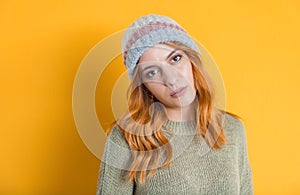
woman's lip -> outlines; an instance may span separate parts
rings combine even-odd
[[[174,91],[170,94],[170,96],[176,98],[182,95],[185,91],[187,87],[187,86],[183,87],[182,87]]]

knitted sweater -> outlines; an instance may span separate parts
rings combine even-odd
[[[183,122],[167,121],[164,125],[163,132],[169,140],[172,146],[173,156],[171,164],[166,169],[158,168],[153,176],[148,177],[145,184],[141,184],[138,182],[134,182],[127,183],[125,179],[126,169],[128,170],[130,163],[130,152],[129,147],[121,131],[115,126],[109,135],[107,140],[104,154],[101,162],[97,190],[97,195],[102,194],[203,194],[207,195],[224,194],[233,195],[240,194],[244,195],[253,194],[252,173],[248,158],[244,125],[237,119],[227,114],[223,114],[223,126],[228,140],[222,149],[213,149],[208,146],[206,142],[194,133],[196,131],[194,122]]]

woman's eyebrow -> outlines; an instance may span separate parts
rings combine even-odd
[[[171,56],[177,51],[180,49],[175,49],[171,52],[170,52],[166,58],[166,60]]]
[[[148,66],[143,69],[142,68],[142,73],[146,70],[157,66],[155,65],[150,65]]]
[[[166,60],[168,60],[169,57],[173,55],[173,54],[179,50],[180,49],[175,49],[169,53],[165,59]],[[148,65],[150,66],[145,66],[147,67],[143,68],[141,72],[143,73],[144,71],[150,68],[155,67],[157,66],[155,65]]]

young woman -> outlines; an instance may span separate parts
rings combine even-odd
[[[105,151],[101,162],[97,190],[97,194],[231,194],[253,194],[252,173],[248,158],[244,126],[237,116],[216,108],[214,104],[214,91],[210,80],[203,67],[201,54],[196,44],[181,26],[169,17],[151,14],[137,19],[126,31],[123,40],[123,55],[131,83],[128,92],[128,110],[121,118],[117,120],[115,125],[108,134]]]

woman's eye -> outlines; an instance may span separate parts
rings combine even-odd
[[[146,76],[147,78],[151,78],[155,76],[159,71],[160,70],[152,70],[148,72],[147,72]]]
[[[181,60],[182,56],[181,55],[177,55],[173,57],[172,60],[173,62],[177,62]]]

